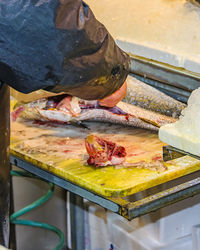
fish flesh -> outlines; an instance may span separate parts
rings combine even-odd
[[[135,168],[133,167],[145,169],[144,168],[160,172],[167,170],[167,168],[164,164],[160,155],[153,158],[149,161],[141,160],[143,161],[136,162],[134,163],[126,162],[126,158],[127,154],[125,147],[116,144],[115,142],[106,140],[96,135],[92,134],[89,134],[85,139],[85,147],[89,157],[87,160],[88,165],[95,166],[95,167],[112,166],[116,166],[116,169],[125,168]]]
[[[158,113],[176,118],[178,118],[181,114],[182,110],[187,106],[183,103],[176,100],[160,91],[129,75],[127,79],[127,94],[123,101],[127,103],[142,107],[143,108],[147,110],[150,110]]]
[[[56,122],[69,124],[72,123],[72,124],[84,121],[95,121],[108,122],[118,124],[120,124],[158,131],[158,128],[163,125],[175,122],[176,119],[149,111],[124,102],[119,102],[114,108],[109,108],[103,107],[99,105],[98,101],[88,101],[67,95],[58,96],[42,99],[26,104],[20,106],[18,103],[18,107],[12,112],[11,116],[12,120],[16,120],[16,118],[20,117],[24,119],[30,120],[34,120],[46,122]]]
[[[113,165],[118,165],[123,164],[124,160],[125,162],[126,151],[124,147],[116,144],[116,143],[109,141],[103,139],[95,135],[91,134],[85,138],[85,145],[87,152],[89,155],[87,162],[90,165],[94,165],[95,167]]]

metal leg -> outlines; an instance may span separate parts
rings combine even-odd
[[[83,198],[79,196],[72,193],[70,193],[70,206],[71,224],[71,234],[72,246],[72,250],[84,250],[84,213]]]
[[[15,224],[11,223],[10,228],[10,239],[9,248],[13,250],[16,250],[16,235]],[[10,188],[11,190],[10,209],[10,214],[13,214],[14,212],[14,198],[13,194],[14,196],[13,189],[13,182],[11,177],[11,184]]]
[[[5,246],[8,247],[9,243],[9,221],[10,199],[10,172],[9,149],[9,141],[10,137],[9,130],[9,116],[10,118],[9,111],[10,102],[9,95],[9,90],[8,86],[4,84],[2,86],[0,82],[0,244]]]

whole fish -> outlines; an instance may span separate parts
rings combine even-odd
[[[66,94],[61,96],[57,96],[54,98],[41,99],[34,102],[29,103],[22,106],[18,105],[18,107],[11,113],[12,120],[15,120],[19,117],[30,120],[36,120],[46,122],[56,122],[70,124],[70,123],[74,124],[83,121],[96,121],[107,122],[124,125],[137,127],[157,131],[159,127],[166,124],[171,123],[176,121],[176,119],[166,116],[149,111],[133,105],[122,102],[119,102],[116,107],[111,108],[101,107],[98,103],[98,101],[88,101],[82,100],[76,97],[67,96]]]
[[[129,75],[127,79],[127,94],[123,101],[134,105],[139,106],[145,109],[160,113],[161,114],[177,118],[181,115],[181,111],[186,107],[186,104],[180,102],[165,94],[160,91]]]

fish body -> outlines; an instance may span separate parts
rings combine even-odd
[[[116,106],[125,112],[136,117],[145,122],[153,125],[157,127],[160,127],[166,124],[173,123],[178,120],[175,118],[164,115],[148,110],[142,108],[138,106],[130,104],[123,102],[119,102]]]
[[[186,107],[186,104],[180,102],[167,95],[160,91],[129,75],[127,79],[127,94],[123,101],[127,103],[131,104],[144,108],[144,109],[153,111],[158,113],[176,118],[177,118],[181,115],[181,111]]]
[[[56,99],[52,98],[38,100],[34,102],[23,105],[23,109],[20,105],[12,114],[13,117],[16,117],[16,113],[22,118],[28,120],[36,120],[46,122],[56,122],[70,124],[70,123],[74,124],[83,121],[95,121],[108,122],[118,124],[120,124],[158,131],[158,129],[161,125],[171,123],[176,121],[175,119],[148,111],[138,107],[122,102],[118,103],[118,105],[112,108],[107,108],[99,106],[98,101],[87,101],[79,99],[76,97],[65,96],[61,96],[59,101],[57,96]],[[17,110],[21,108],[21,113]]]

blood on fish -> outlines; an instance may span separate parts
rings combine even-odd
[[[90,135],[85,139],[85,143],[86,149],[89,155],[89,159],[87,161],[89,165],[93,165],[97,167],[101,166],[114,165],[118,165],[122,163],[125,159],[126,153],[126,151],[124,147],[116,144],[116,143],[109,141],[103,139],[94,135]]]
[[[34,120],[33,123],[33,124],[42,125],[46,125],[50,123],[50,122],[38,120]]]
[[[129,120],[129,115],[126,115],[125,118],[128,122]]]
[[[25,112],[20,112],[20,117],[26,119],[35,120],[33,119],[39,120],[41,116],[41,120],[46,122],[51,121],[52,123],[63,124],[75,124],[85,120],[92,121],[100,121],[121,124],[149,129],[156,131],[158,131],[158,126],[169,123],[175,120],[167,117],[160,118],[161,122],[159,124],[157,121],[157,115],[148,113],[151,111],[146,111],[125,103],[120,102],[121,104],[115,107],[111,108],[105,107],[101,107],[97,101],[87,101],[83,100],[67,95],[63,95],[58,97],[57,97],[46,100],[46,102],[39,102],[27,105],[24,105]],[[53,126],[46,123],[43,125]],[[46,109],[49,112],[45,112]]]

